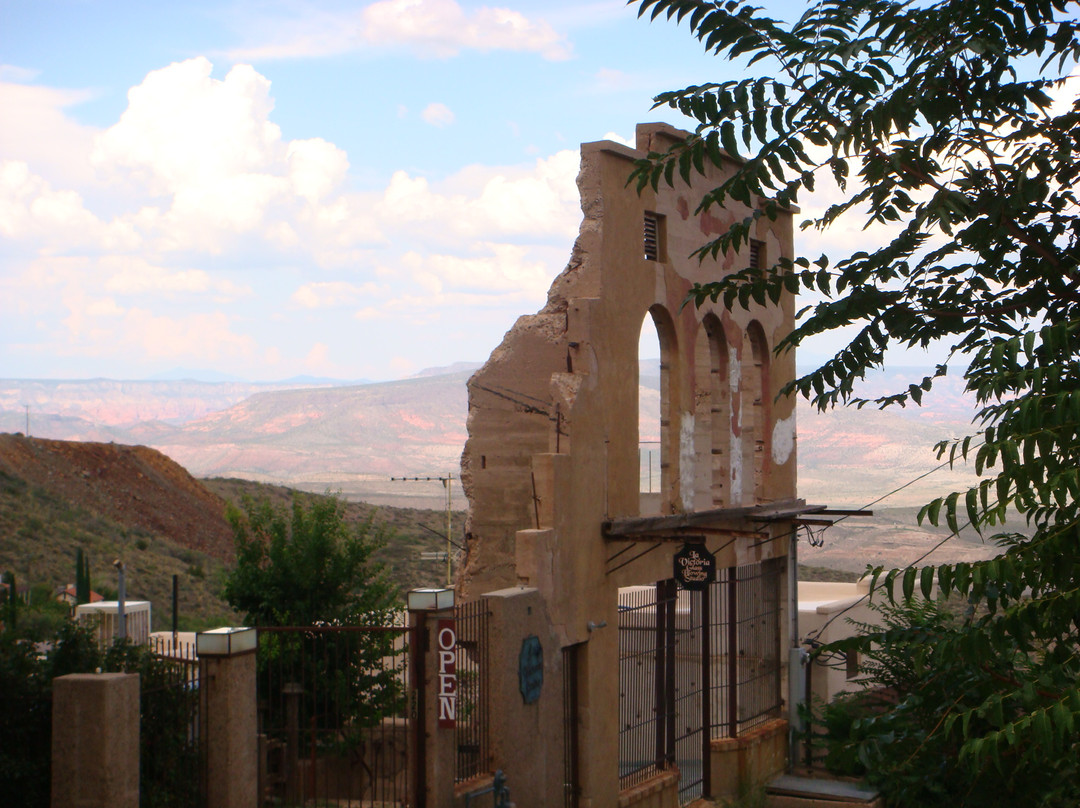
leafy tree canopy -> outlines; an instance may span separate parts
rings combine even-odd
[[[333,496],[303,498],[295,497],[291,511],[246,498],[243,508],[230,508],[227,515],[235,534],[236,564],[226,578],[225,596],[229,603],[244,615],[250,625],[273,626],[347,625],[380,624],[394,606],[396,592],[381,567],[372,557],[385,538],[372,520],[354,526],[345,521],[343,504]]]
[[[822,301],[804,309],[779,351],[836,328],[853,327],[855,336],[829,362],[787,386],[820,406],[919,403],[937,378],[960,368],[979,406],[971,435],[938,446],[943,455],[972,461],[981,478],[974,488],[944,496],[925,507],[921,516],[957,529],[962,519],[991,534],[1011,506],[1027,516],[1034,535],[997,535],[1001,553],[993,560],[888,572],[884,581],[901,583],[902,594],[958,593],[980,607],[958,626],[934,630],[937,694],[916,747],[958,759],[962,775],[949,780],[917,754],[896,762],[920,774],[906,782],[934,780],[937,791],[893,793],[894,804],[938,804],[979,794],[985,804],[1012,804],[1017,793],[1030,805],[1080,804],[1076,767],[1080,721],[1080,359],[1080,209],[1074,187],[1080,172],[1080,107],[1065,80],[1080,58],[1075,5],[1064,0],[946,0],[916,3],[893,0],[819,0],[789,25],[740,0],[637,0],[640,14],[685,22],[709,51],[765,71],[764,76],[691,87],[656,98],[697,121],[689,140],[638,164],[634,176],[640,189],[722,165],[724,180],[702,199],[701,210],[737,200],[761,209],[698,251],[704,257],[740,250],[764,218],[794,204],[825,177],[837,185],[834,203],[802,226],[824,230],[843,223],[888,225],[892,235],[878,250],[854,244],[849,254],[780,260],[766,272],[748,268],[695,288],[691,298],[739,305],[778,299],[785,292],[813,291]],[[923,347],[944,341],[951,356],[919,384],[870,402],[858,396],[858,380],[883,363],[888,346]],[[903,641],[899,627],[857,643]]]

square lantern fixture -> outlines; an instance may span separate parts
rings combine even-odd
[[[217,629],[196,633],[196,651],[199,656],[229,656],[254,651],[257,647],[257,629],[252,627],[223,627]]]
[[[407,595],[407,605],[409,611],[445,610],[454,607],[454,590],[450,588],[422,588],[410,590]]]

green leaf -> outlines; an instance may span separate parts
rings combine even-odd
[[[735,137],[735,131],[734,124],[730,121],[725,121],[721,126],[720,132],[721,142],[725,151],[733,157],[738,158],[740,153]]]
[[[925,599],[929,599],[933,596],[934,576],[935,571],[933,567],[924,567],[920,573],[920,588],[922,595]]]
[[[904,573],[902,588],[904,600],[909,600],[913,597],[916,577],[917,569],[913,567],[908,567]]]

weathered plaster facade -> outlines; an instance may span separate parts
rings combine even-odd
[[[464,601],[513,586],[538,589],[561,646],[581,644],[581,739],[588,752],[580,762],[582,796],[592,806],[614,805],[617,794],[618,726],[618,588],[670,578],[677,541],[614,541],[609,528],[637,517],[662,516],[646,533],[676,538],[690,527],[716,555],[719,567],[732,567],[787,554],[790,522],[747,522],[743,508],[795,500],[796,475],[794,402],[776,396],[794,373],[794,354],[773,355],[774,345],[793,325],[793,302],[728,311],[720,304],[682,305],[691,286],[748,265],[749,251],[701,263],[689,253],[752,211],[738,205],[695,215],[701,195],[720,181],[719,172],[638,195],[626,182],[634,160],[686,136],[665,124],[639,125],[636,150],[610,142],[584,143],[578,181],[584,218],[567,268],[554,282],[543,310],[520,319],[469,383],[469,437],[462,459],[462,480],[469,502],[468,553],[457,591]],[[639,493],[638,344],[643,318],[652,317],[661,343],[661,481],[658,499]],[[754,235],[762,267],[792,253],[791,215],[758,218]],[[656,254],[647,257],[643,237],[648,216],[657,228]],[[536,740],[558,745],[560,738]]]

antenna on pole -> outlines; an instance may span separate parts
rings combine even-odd
[[[452,561],[451,548],[453,544],[452,539],[452,484],[455,477],[451,472],[446,475],[441,475],[404,477],[390,477],[391,481],[438,481],[442,483],[446,492],[446,565],[447,587],[452,586]]]

